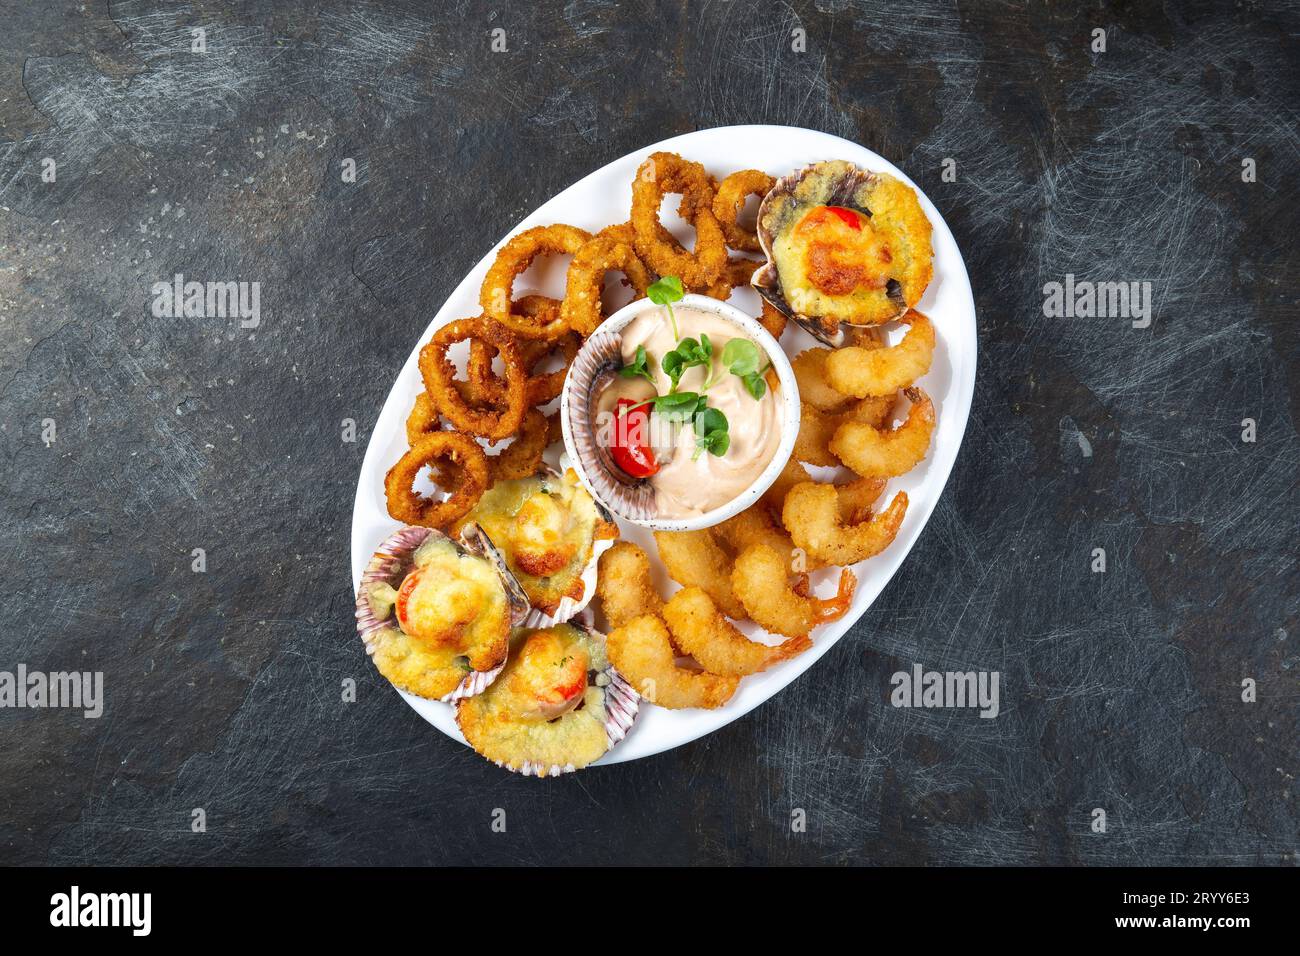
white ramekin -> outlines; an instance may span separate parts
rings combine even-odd
[[[699,516],[680,519],[657,518],[641,519],[621,513],[616,504],[603,499],[593,486],[577,453],[569,414],[571,377],[566,379],[560,400],[561,424],[567,457],[585,488],[618,518],[658,531],[686,531],[703,529],[722,522],[750,506],[764,493],[782,471],[793,450],[800,424],[800,402],[796,380],[788,358],[779,344],[754,318],[732,305],[703,295],[687,294],[674,306],[708,312],[736,325],[765,352],[778,376],[783,414],[781,441],[770,463],[751,485],[729,502]],[[594,332],[619,332],[635,318],[647,311],[662,308],[645,297],[627,305],[605,320]]]

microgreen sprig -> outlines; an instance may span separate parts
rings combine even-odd
[[[654,303],[666,307],[672,324],[674,339],[679,339],[680,335],[671,303],[681,300],[685,294],[682,282],[677,276],[664,276],[649,286],[647,290],[647,296]]]

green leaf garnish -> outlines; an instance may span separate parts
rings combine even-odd
[[[757,346],[750,340],[743,338],[735,338],[728,341],[722,352],[722,362],[733,374],[742,377],[758,372],[762,356]]]
[[[755,400],[761,400],[766,392],[767,384],[764,376],[760,373],[753,373],[753,374],[742,376],[742,381],[746,389]]]
[[[674,339],[680,337],[671,303],[681,300],[684,295],[684,289],[680,278],[673,276],[664,276],[649,286],[647,290],[647,296],[654,303],[666,307],[672,324]]]
[[[718,408],[704,407],[698,410],[694,418],[694,429],[696,436],[696,450],[692,458],[698,458],[699,454],[706,451],[712,455],[720,457],[725,454],[729,446],[729,424],[725,416]]]
[[[654,385],[654,378],[648,367],[648,356],[644,346],[638,346],[632,363],[623,366],[620,370],[620,375],[625,378],[642,377]]]

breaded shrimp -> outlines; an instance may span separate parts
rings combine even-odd
[[[894,540],[907,509],[908,498],[905,492],[899,491],[884,510],[866,520],[846,524],[841,517],[836,489],[832,486],[809,482],[797,486],[787,495],[783,519],[796,544],[813,556],[833,564],[849,565],[879,553]],[[754,620],[764,623],[755,615]]]
[[[678,591],[664,607],[664,618],[677,646],[691,655],[708,673],[738,677],[756,673],[798,654],[812,646],[812,642],[804,635],[790,638],[779,646],[770,646],[751,640],[739,631],[721,614],[705,592],[699,588],[689,587]]]
[[[904,423],[894,430],[886,430],[858,422],[846,422],[839,426],[829,444],[830,451],[852,470],[863,477],[889,477],[904,474],[918,464],[928,451],[935,425],[935,411],[931,399],[919,388],[907,388],[905,393],[913,404]]]
[[[841,618],[848,610],[856,584],[856,578],[848,568],[842,569],[837,596],[830,599],[812,598],[792,587],[786,565],[779,554],[762,544],[752,546],[737,557],[732,577],[733,587],[752,619],[768,631],[792,637],[806,636],[815,625]]]
[[[608,635],[606,645],[608,657],[615,668],[645,700],[669,709],[698,708],[713,709],[724,705],[735,692],[740,678],[693,671],[677,667],[668,630],[663,621],[655,616],[646,615],[634,618]]]

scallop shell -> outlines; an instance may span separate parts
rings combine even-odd
[[[447,537],[436,530],[411,526],[402,528],[390,535],[379,545],[362,575],[355,604],[355,616],[359,633],[369,655],[373,655],[377,634],[396,625],[388,618],[380,619],[375,614],[369,600],[369,585],[381,582],[397,587],[410,565],[414,552],[432,536]],[[448,703],[480,693],[499,675],[505,664],[504,660],[492,670],[470,672],[453,691],[438,700]],[[503,582],[511,608],[511,624],[518,627],[531,609],[517,581],[504,565],[494,562]],[[462,551],[467,550],[451,538],[446,539]]]
[[[597,675],[597,685],[604,688],[605,728],[608,744],[607,753],[628,735],[639,713],[640,696],[611,664]],[[518,767],[501,760],[492,760],[497,766],[518,774],[542,778],[574,772],[578,769],[575,765],[546,764],[525,760]],[[606,636],[586,623],[569,620],[569,624],[604,642]]]
[[[599,539],[592,542],[592,553],[582,573],[583,595],[577,599],[565,597],[560,600],[553,615],[548,615],[540,608],[533,606],[520,585],[519,591],[528,608],[524,617],[516,626],[541,629],[568,622],[586,608],[595,595],[598,575],[598,563],[602,554],[614,545],[616,539]],[[472,552],[484,554],[513,581],[518,582],[510,571],[504,555],[492,542],[487,532],[475,522],[470,522],[461,531],[462,541]],[[606,522],[615,523],[615,518],[601,503],[593,498],[593,503],[600,518]],[[561,473],[547,465],[543,465],[536,474],[559,479],[563,478]]]
[[[652,520],[658,512],[654,487],[647,480],[631,478],[614,464],[607,448],[598,438],[597,399],[601,391],[610,384],[622,366],[621,336],[618,332],[602,331],[590,337],[570,366],[567,404],[564,410],[570,429],[579,472],[590,486],[598,502],[604,502],[617,516],[640,522]]]
[[[809,176],[831,176],[830,192],[823,199],[824,204],[852,208],[871,216],[871,211],[860,204],[855,198],[860,188],[874,186],[881,177],[846,162],[834,161],[813,164],[779,179],[759,205],[756,231],[761,249],[768,260],[753,273],[750,283],[765,300],[826,345],[837,349],[856,342],[859,328],[834,318],[805,314],[796,309],[787,299],[780,282],[773,251],[776,235],[771,211],[775,198],[791,194],[800,183]],[[898,304],[898,316],[904,315],[908,307],[898,283],[891,279],[886,289],[890,299]]]

